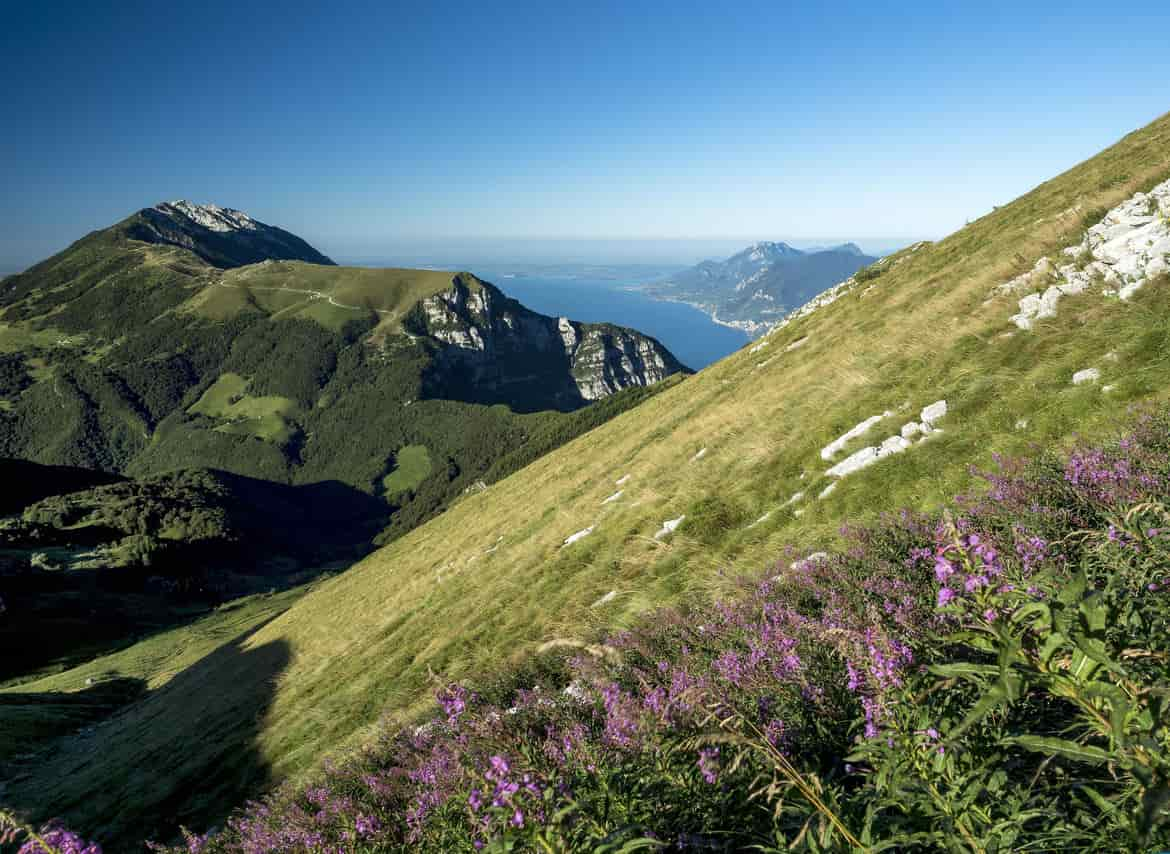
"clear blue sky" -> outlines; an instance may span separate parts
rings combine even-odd
[[[335,257],[379,256],[425,244],[594,239],[694,239],[882,240],[943,235],[1170,110],[1170,7],[1164,2],[906,3],[894,11],[879,3],[515,3],[194,3],[7,3],[0,98],[0,268],[23,266],[143,206],[178,197],[223,203],[294,231]]]

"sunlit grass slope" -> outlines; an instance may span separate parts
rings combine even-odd
[[[1170,386],[1170,282],[1152,282],[1128,304],[1092,292],[1063,300],[1057,317],[1023,333],[1009,323],[1015,297],[988,298],[994,287],[1078,238],[1103,210],[1170,175],[1170,117],[1166,117],[938,243],[901,253],[883,272],[833,303],[773,334],[764,349],[735,354],[457,505],[324,585],[241,642],[221,668],[202,665],[184,688],[237,704],[235,716],[261,715],[239,750],[251,752],[275,779],[306,771],[331,751],[353,743],[384,714],[407,714],[427,704],[431,673],[454,677],[499,666],[553,637],[575,635],[599,623],[618,624],[648,607],[714,591],[725,574],[753,570],[782,556],[785,543],[813,546],[833,538],[838,525],[903,505],[932,506],[968,483],[967,466],[989,463],[994,452],[1026,453],[1033,444],[1063,443],[1075,433],[1105,431],[1132,401],[1164,394]],[[42,815],[66,815],[73,827],[101,835],[195,818],[198,810],[173,798],[159,798],[150,779],[130,772],[181,748],[192,792],[210,778],[222,786],[224,771],[212,764],[239,731],[220,732],[197,724],[177,692],[151,694],[136,713],[99,725],[90,738],[102,751],[58,749],[28,777],[11,783],[4,800]],[[950,406],[940,434],[842,480],[831,496],[815,498],[830,483],[819,449],[866,417],[890,409],[897,413],[856,444],[879,441],[939,398]],[[232,689],[239,659],[278,647],[288,660],[272,677],[270,698]],[[1101,369],[1101,384],[1071,385],[1072,372],[1091,366]],[[675,534],[654,539],[663,522],[687,516]],[[565,547],[565,538],[591,528],[591,532]],[[810,498],[783,507],[798,490]]]
[[[260,310],[274,319],[302,318],[313,321],[338,332],[351,320],[377,315],[380,329],[385,333],[399,332],[401,318],[418,302],[450,288],[454,273],[419,269],[328,267],[292,261],[270,261],[225,271],[216,278],[215,287],[206,289],[184,306],[185,310],[213,319],[223,320],[249,310]],[[478,287],[478,281],[468,275],[469,286]]]

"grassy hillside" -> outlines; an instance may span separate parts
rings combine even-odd
[[[223,270],[184,247],[135,239],[137,216],[86,237],[59,254],[6,281],[0,291],[0,455],[46,464],[78,466],[141,477],[187,468],[209,467],[282,483],[305,484],[331,479],[386,500],[391,536],[409,529],[473,486],[508,454],[571,437],[596,420],[532,405],[539,383],[511,382],[505,365],[499,391],[486,401],[459,400],[441,362],[450,348],[432,336],[408,334],[401,324],[422,302],[458,287],[473,295],[485,286],[472,275],[422,270],[372,270],[273,260]],[[385,481],[393,475],[396,451],[410,446],[424,448],[433,464],[425,475],[387,495]],[[611,414],[643,398],[645,390],[615,396],[625,403],[605,409]],[[567,363],[552,385],[576,388]],[[526,354],[529,364],[541,361],[537,350]],[[491,368],[494,352],[482,360]]]
[[[553,637],[573,636],[598,623],[620,625],[651,606],[710,594],[728,575],[772,562],[789,542],[811,547],[835,539],[837,526],[900,505],[933,507],[966,483],[968,466],[989,463],[994,454],[1065,443],[1075,434],[1105,431],[1132,401],[1165,395],[1170,386],[1170,282],[1151,282],[1129,302],[1103,298],[1098,289],[1062,300],[1058,315],[1025,333],[1010,323],[1017,296],[994,294],[995,287],[1072,243],[1110,207],[1170,176],[1170,117],[1166,117],[938,243],[904,251],[836,301],[770,335],[763,347],[731,356],[451,508],[326,584],[238,643],[183,673],[173,689],[153,692],[126,713],[98,726],[78,745],[63,743],[9,782],[2,801],[42,816],[65,815],[74,827],[102,838],[203,819],[210,801],[200,788],[211,775],[227,798],[230,773],[216,765],[233,747],[258,758],[274,778],[297,774],[359,738],[383,713],[410,715],[426,706],[432,673],[454,677],[497,667]],[[823,500],[816,499],[831,482],[819,450],[869,416],[889,410],[895,413],[834,460],[893,431],[940,398],[949,406],[935,436],[844,479]],[[161,782],[134,770],[176,753],[185,761]],[[191,713],[191,703],[204,696],[222,699],[203,719]],[[1072,385],[1073,373],[1098,367],[1101,382]],[[208,729],[220,721],[254,719],[255,729]],[[686,517],[674,533],[656,538],[665,521]],[[188,802],[174,793],[182,788],[202,793]]]

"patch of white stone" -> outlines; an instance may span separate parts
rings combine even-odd
[[[756,520],[748,526],[749,529],[757,526],[767,521],[772,515],[772,511],[767,511]]]
[[[691,458],[691,462],[696,462],[702,459],[706,456],[708,449],[705,447],[700,450]]]
[[[566,547],[572,545],[581,540],[589,535],[595,530],[595,526],[590,526],[571,535],[565,539],[562,547]]]
[[[825,560],[830,556],[825,551],[819,551],[811,554],[804,558],[795,561],[791,563],[789,568],[792,570],[797,570],[809,565],[818,563]]]
[[[685,520],[685,514],[673,519],[664,522],[662,527],[654,536],[654,540],[661,540],[675,531]]]
[[[792,342],[785,347],[785,352],[790,352],[803,346],[809,341],[809,336],[806,335]]]
[[[787,507],[797,503],[804,499],[805,495],[804,491],[798,491],[791,496],[781,507]]]
[[[590,607],[595,608],[602,607],[615,599],[618,595],[616,590],[611,590],[593,603]]]
[[[1100,370],[1094,367],[1090,367],[1076,372],[1072,375],[1072,385],[1080,385],[1090,383],[1095,383],[1099,381],[1101,375]]]
[[[624,490],[619,490],[602,501],[602,506],[607,505],[621,498],[624,493]]]
[[[818,495],[818,500],[822,500],[826,498],[835,491],[838,483],[834,481],[824,488]],[[804,511],[796,511],[795,515],[799,515]]]
[[[821,449],[820,455],[823,460],[829,461],[853,439],[863,435],[879,422],[893,413],[888,410],[881,414],[872,416],[864,420]]]
[[[632,475],[627,474],[620,478],[615,481],[615,485],[620,487],[625,485],[631,479]]]
[[[768,341],[762,341],[749,349],[749,353],[754,354],[759,352],[768,346]]]
[[[912,421],[902,426],[899,434],[890,436],[878,445],[865,447],[855,452],[827,470],[824,474],[836,478],[842,478],[861,470],[887,457],[905,452],[913,446],[915,436],[922,436],[919,441],[936,432],[940,432],[935,423],[947,415],[947,405],[945,400],[940,400],[923,408],[919,416],[920,421]],[[827,457],[822,450],[822,458],[829,459],[831,454]]]
[[[1109,211],[1100,222],[1088,229],[1080,243],[1063,249],[1061,254],[1068,263],[1054,264],[1046,258],[1040,259],[1033,269],[996,288],[998,293],[1014,293],[1048,284],[1045,288],[1026,295],[1018,300],[1019,312],[1010,318],[1020,329],[1030,330],[1036,321],[1056,316],[1058,302],[1064,297],[1082,293],[1098,280],[1105,284],[1101,294],[1128,300],[1149,281],[1157,276],[1170,272],[1170,180],[1166,180],[1147,193],[1138,193]]]

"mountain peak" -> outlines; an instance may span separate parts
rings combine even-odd
[[[172,218],[183,217],[211,231],[222,232],[245,230],[255,231],[262,225],[242,211],[213,204],[202,205],[190,202],[184,199],[180,199],[169,202],[161,202],[151,209]]]
[[[197,204],[183,198],[143,209],[120,226],[130,238],[149,243],[175,245],[189,250],[217,267],[231,268],[269,260],[298,260],[316,264],[333,265],[332,261],[298,236],[279,228],[256,220],[242,211],[214,204]]]
[[[747,256],[748,260],[757,261],[767,261],[777,258],[794,256],[803,254],[803,252],[781,241],[760,241],[753,244],[738,254]]]
[[[856,243],[850,242],[830,247],[825,251],[841,252],[859,256],[865,255],[864,251]]]

